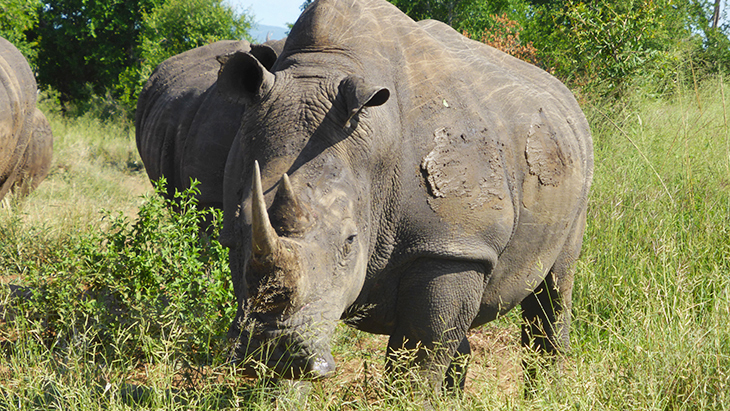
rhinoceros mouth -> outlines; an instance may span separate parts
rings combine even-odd
[[[254,314],[247,317],[240,325],[239,335],[232,342],[231,362],[241,365],[244,374],[255,377],[272,373],[278,378],[297,379],[305,378],[310,379],[319,379],[331,376],[336,368],[334,359],[329,348],[329,337],[332,332],[332,325],[304,323],[295,326],[276,323],[263,322]]]

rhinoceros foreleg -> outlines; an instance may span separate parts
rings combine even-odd
[[[453,390],[457,388],[460,392],[464,390],[468,363],[471,355],[471,350],[469,342],[466,336],[464,336],[446,373],[444,384],[447,390]]]
[[[462,376],[465,370],[465,358],[459,358],[461,354],[468,355],[470,351],[466,333],[478,312],[485,284],[485,266],[477,263],[444,260],[420,259],[414,263],[402,277],[399,287],[396,314],[396,328],[388,343],[387,370],[404,376],[405,366],[404,359],[410,359],[418,368],[419,373],[433,389],[439,391],[445,381],[448,389],[463,384]],[[404,349],[411,354],[404,354]]]

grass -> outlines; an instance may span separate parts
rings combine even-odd
[[[0,278],[4,284],[47,286],[55,296],[11,308],[0,323],[0,409],[204,409],[237,408],[248,410],[293,409],[412,410],[423,406],[417,391],[394,392],[382,370],[386,339],[338,326],[333,346],[339,368],[335,378],[302,386],[245,378],[226,362],[220,339],[227,322],[211,315],[231,309],[214,304],[229,297],[230,287],[224,279],[215,280],[217,296],[173,299],[175,292],[183,290],[185,282],[175,282],[175,269],[191,268],[179,277],[190,283],[211,274],[211,260],[199,257],[216,250],[187,231],[167,231],[176,220],[154,196],[140,197],[153,191],[140,167],[130,125],[120,122],[103,122],[89,117],[72,120],[50,113],[56,144],[52,174],[26,199],[11,199],[9,208],[0,209]],[[532,355],[519,348],[519,315],[516,311],[470,333],[474,354],[464,396],[433,399],[435,409],[729,410],[730,404],[730,128],[728,124],[728,85],[719,79],[708,79],[697,88],[679,89],[674,95],[658,98],[636,94],[620,101],[583,104],[594,135],[596,166],[582,257],[578,262],[574,294],[572,351],[539,374],[533,397],[525,398],[520,364]],[[108,295],[132,295],[126,304],[140,303],[123,322],[112,315]],[[144,257],[143,244],[158,244],[151,255],[159,257],[164,249],[189,250],[185,262]],[[164,274],[150,278],[154,285],[142,287],[139,273],[149,266]],[[207,301],[201,315],[189,301]],[[142,232],[133,229],[143,219],[141,227],[158,227]],[[150,215],[162,216],[157,224],[143,218]],[[116,237],[125,248],[110,247]],[[163,245],[170,238],[181,239],[174,245]],[[37,307],[51,308],[54,313],[40,312]]]
[[[592,365],[599,371],[588,374],[595,383],[595,394],[604,403],[631,409],[729,409],[730,334],[726,326],[730,308],[730,199],[727,144],[730,134],[726,120],[728,111],[722,101],[723,83],[708,80],[701,91],[682,91],[668,101],[638,99],[611,114],[613,123],[601,122],[602,113],[589,112],[594,125],[596,156],[596,168],[589,223],[574,296],[578,320],[573,333],[586,343],[582,356],[595,359]],[[636,153],[640,150],[646,154],[646,160]],[[629,135],[636,145],[626,143]],[[658,173],[651,172],[650,163]]]

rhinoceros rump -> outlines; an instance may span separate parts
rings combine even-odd
[[[335,368],[328,341],[339,319],[363,331],[389,335],[387,369],[398,369],[398,351],[414,348],[421,373],[437,390],[444,381],[451,386],[463,370],[453,358],[470,352],[466,331],[492,320],[520,304],[524,320],[522,342],[546,353],[567,348],[574,261],[579,256],[585,224],[587,199],[593,171],[592,141],[587,123],[570,90],[546,72],[480,43],[465,38],[446,25],[433,21],[414,22],[384,0],[317,0],[300,16],[275,64],[269,70],[250,53],[234,53],[222,67],[218,81],[219,89],[246,107],[241,117],[228,120],[241,126],[231,146],[224,173],[224,226],[220,240],[230,248],[230,265],[239,308],[228,335],[235,341],[234,357],[248,365],[263,364],[285,377],[329,376]]]
[[[48,174],[52,157],[52,136],[50,126],[46,118],[36,107],[37,88],[35,79],[27,62],[20,52],[6,40],[0,37],[0,200],[12,189],[23,195],[30,193]]]

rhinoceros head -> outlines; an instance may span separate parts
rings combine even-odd
[[[336,322],[358,296],[365,279],[372,235],[370,206],[372,165],[368,162],[368,134],[372,132],[365,108],[384,104],[390,98],[388,89],[368,85],[362,78],[337,71],[326,73],[304,67],[270,73],[252,54],[240,52],[225,59],[217,84],[230,98],[247,105],[242,125],[227,162],[224,190],[226,194],[224,241],[231,249],[231,269],[240,309],[228,335],[235,340],[235,360],[261,362],[281,376],[295,378],[305,375],[320,377],[331,373],[336,368],[328,344]]]

